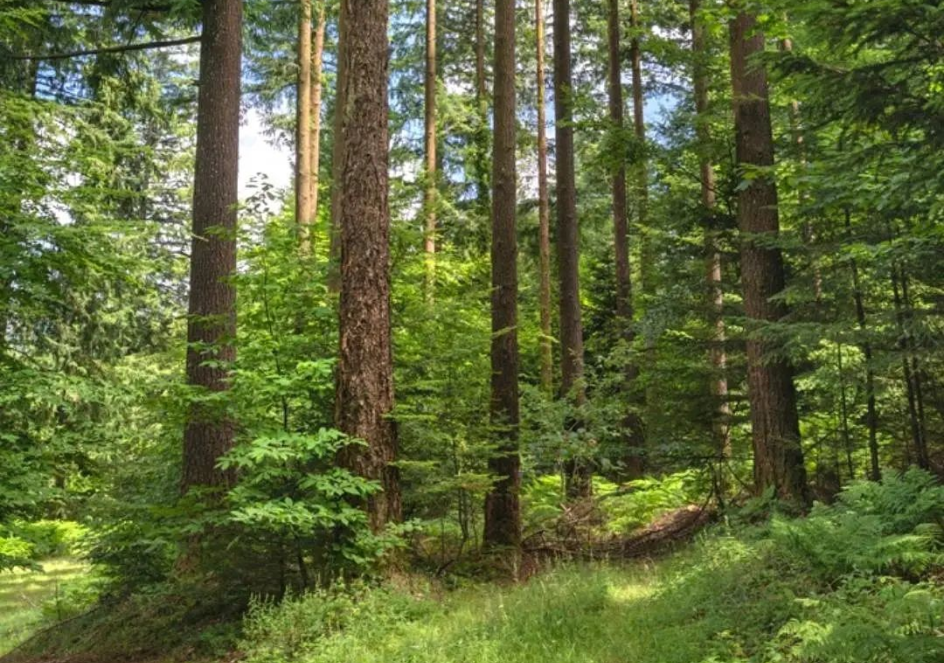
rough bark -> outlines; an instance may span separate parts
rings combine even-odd
[[[342,41],[340,48],[344,105],[340,109],[343,170],[338,173],[341,268],[339,319],[340,352],[337,376],[336,417],[339,430],[365,442],[366,446],[350,445],[339,455],[341,464],[362,477],[379,482],[384,490],[369,497],[366,504],[371,527],[376,531],[400,519],[401,508],[398,471],[393,464],[397,455],[397,431],[390,415],[394,406],[390,310],[388,170],[388,47],[387,34],[388,4],[386,0],[341,0]]]
[[[515,90],[515,0],[497,0],[495,13],[494,96],[494,127],[491,262],[492,271],[491,313],[492,317],[491,366],[491,424],[497,439],[496,451],[489,460],[489,470],[497,479],[486,497],[484,535],[485,545],[519,547],[521,534],[521,519],[519,499],[520,477],[520,457],[518,447],[519,399],[518,383],[517,288]]]
[[[342,8],[338,15],[338,44],[334,118],[333,122],[332,177],[329,240],[329,266],[327,282],[329,292],[338,293],[340,289],[341,233],[342,190],[341,181],[343,177],[345,155],[344,136],[342,129],[342,121],[347,108],[346,91],[347,87],[347,61],[342,52],[347,27],[345,23],[345,13]]]
[[[731,24],[731,62],[734,104],[737,162],[743,173],[749,169],[767,169],[756,176],[754,172],[738,194],[738,224],[741,235],[740,260],[745,312],[750,324],[747,342],[748,384],[751,414],[755,488],[760,492],[772,486],[779,497],[807,503],[809,495],[800,436],[797,403],[792,367],[782,353],[783,348],[764,334],[763,325],[782,321],[788,313],[785,303],[774,298],[786,287],[782,252],[769,244],[779,233],[777,187],[770,171],[775,163],[766,72],[754,56],[764,49],[764,37],[757,29],[755,15],[742,11]]]
[[[611,186],[616,276],[616,314],[622,338],[628,349],[636,339],[633,324],[634,313],[630,265],[627,207],[626,169],[621,158],[613,173]],[[608,0],[608,76],[609,110],[612,128],[621,138],[624,125],[623,90],[621,66],[619,0]],[[622,425],[622,440],[625,451],[625,474],[628,479],[640,479],[644,470],[644,450],[645,444],[644,429],[639,415],[627,408]],[[624,367],[623,401],[629,409],[635,382],[639,373],[638,368],[631,360]]]
[[[425,214],[424,249],[426,256],[427,295],[431,293],[435,264],[437,213],[437,109],[436,105],[437,87],[437,53],[436,0],[427,0],[425,76],[424,148],[425,152],[425,182],[423,208]]]
[[[295,165],[295,222],[302,254],[307,255],[311,250],[311,224],[312,220],[311,201],[311,103],[312,36],[311,28],[312,12],[311,0],[300,0],[299,7],[297,38],[296,124]]]
[[[709,127],[709,83],[706,65],[707,49],[705,29],[699,16],[700,0],[691,0],[689,5],[692,30],[693,70],[693,83],[696,112],[696,132],[700,154],[701,200],[705,217],[704,241],[706,257],[706,282],[708,297],[708,307],[713,335],[709,353],[712,375],[710,383],[710,392],[714,406],[714,418],[712,424],[716,448],[720,461],[729,458],[731,454],[730,441],[730,409],[728,401],[728,387],[726,375],[725,326],[723,315],[722,260],[714,218],[716,205],[716,179],[714,167],[708,152],[711,137]]]
[[[313,222],[317,221],[318,213],[320,178],[320,152],[321,116],[323,85],[322,80],[325,31],[326,24],[325,17],[325,8],[326,0],[320,0],[317,22],[314,35],[311,78],[312,78],[310,99],[311,111],[310,162],[311,182],[310,205]]]
[[[579,269],[579,232],[576,203],[574,156],[572,78],[570,19],[570,0],[554,0],[553,34],[554,44],[554,75],[557,213],[559,280],[561,364],[561,393],[566,398],[571,398],[575,406],[580,407],[585,404],[583,335],[580,300]],[[583,497],[590,493],[590,471],[584,462],[574,462],[566,470],[570,497]]]
[[[544,0],[535,0],[536,52],[537,122],[539,249],[540,288],[539,294],[540,324],[541,331],[540,352],[541,387],[545,392],[551,393],[553,389],[553,363],[551,313],[550,213],[548,182],[548,149],[546,125],[545,76],[545,24],[543,4]]]
[[[228,413],[201,398],[201,394],[226,392],[229,388],[230,365],[235,358],[236,306],[235,289],[231,280],[236,270],[236,245],[242,0],[207,0],[203,5],[203,37],[201,46],[191,255],[187,358],[186,362],[187,382],[199,392],[189,409],[184,434],[182,488],[184,492],[195,486],[224,487],[232,481],[232,474],[217,469],[217,460],[233,447],[234,423]]]

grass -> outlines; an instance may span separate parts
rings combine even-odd
[[[0,656],[4,655],[30,636],[43,623],[44,617],[42,606],[44,602],[54,599],[64,584],[86,573],[88,568],[85,563],[69,558],[62,558],[42,561],[42,571],[32,571],[22,570],[0,573]]]

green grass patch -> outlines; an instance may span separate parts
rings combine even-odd
[[[68,557],[41,562],[42,570],[14,570],[0,573],[0,656],[7,653],[27,638],[49,619],[55,619],[55,615],[49,615],[50,609],[55,610],[57,596],[65,597],[70,583],[88,572],[88,564]]]

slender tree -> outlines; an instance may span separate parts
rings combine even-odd
[[[546,123],[545,38],[544,0],[535,0],[536,51],[536,80],[538,179],[539,251],[540,288],[539,299],[541,338],[540,344],[541,378],[541,386],[549,394],[553,389],[553,364],[551,314],[550,208],[547,171],[548,167],[548,149]]]
[[[576,204],[574,161],[572,66],[570,20],[570,0],[554,0],[553,32],[554,36],[554,90],[555,112],[557,213],[559,280],[561,364],[561,391],[563,396],[572,399],[575,406],[579,408],[585,404],[583,332],[581,313],[579,275],[579,231]],[[572,461],[567,469],[568,494],[573,497],[588,496],[591,488],[589,468],[582,462]]]
[[[427,295],[431,294],[432,282],[434,276],[436,244],[437,210],[437,108],[436,104],[437,90],[437,33],[436,0],[426,0],[426,47],[424,92],[425,96],[424,123],[425,181],[423,209],[425,216],[424,249],[426,256]]]
[[[394,404],[390,309],[388,169],[388,42],[387,38],[388,0],[342,0],[340,58],[342,106],[338,109],[343,169],[335,174],[339,194],[341,277],[339,316],[340,353],[337,375],[336,414],[338,429],[367,445],[350,445],[341,453],[341,464],[361,476],[379,482],[383,490],[369,497],[367,506],[371,527],[376,531],[401,517],[399,474],[393,463],[397,455],[397,430],[390,417]]]
[[[238,167],[242,0],[207,0],[203,4],[198,101],[196,158],[195,162],[187,357],[187,383],[201,392],[220,393],[229,390],[230,365],[235,358],[236,300],[232,279],[236,269],[236,233],[238,190]],[[212,406],[198,393],[188,412],[184,434],[182,488],[184,492],[195,486],[223,487],[232,481],[232,474],[217,469],[217,460],[233,447],[234,423],[228,414]]]
[[[786,304],[776,297],[785,287],[784,263],[780,249],[770,244],[779,234],[777,188],[771,172],[775,162],[766,71],[754,57],[763,51],[764,39],[753,14],[743,11],[731,22],[731,58],[737,161],[744,183],[739,192],[737,218],[741,235],[740,262],[745,312],[751,324],[747,341],[748,384],[751,413],[755,488],[760,491],[773,486],[778,496],[804,503],[808,501],[808,489],[800,436],[796,394],[792,368],[783,354],[783,348],[767,336],[763,325],[782,321],[787,314]]]
[[[330,265],[327,278],[329,292],[338,293],[340,289],[341,236],[342,192],[342,181],[345,164],[344,135],[342,124],[347,107],[346,61],[341,52],[341,46],[345,40],[345,32],[347,28],[345,21],[344,0],[340,0],[340,8],[337,21],[338,43],[335,101],[333,124],[333,142],[331,171],[332,175],[329,241],[329,253]]]
[[[637,225],[641,232],[640,283],[644,294],[650,296],[654,293],[653,274],[653,264],[652,239],[649,232],[648,223],[648,161],[645,155],[646,130],[644,116],[644,94],[642,78],[642,62],[639,29],[640,31],[638,0],[630,0],[630,25],[632,32],[630,47],[630,56],[632,76],[632,87],[634,130],[638,145],[641,152],[635,165],[635,197]]]
[[[709,355],[712,370],[710,392],[715,405],[713,428],[716,448],[720,459],[727,459],[731,452],[729,427],[730,413],[726,372],[725,325],[723,315],[722,260],[714,219],[716,204],[716,180],[714,167],[708,151],[710,141],[709,118],[709,107],[706,30],[699,14],[700,0],[691,0],[689,5],[692,30],[693,70],[693,83],[696,113],[696,133],[699,145],[700,159],[701,198],[705,219],[704,237],[706,257],[706,281],[710,319],[713,335]]]
[[[616,275],[616,313],[622,337],[627,347],[631,347],[635,339],[633,323],[634,312],[630,266],[627,205],[626,168],[621,159],[612,176],[612,205]],[[621,29],[619,10],[619,0],[608,0],[608,79],[610,120],[614,131],[622,138],[624,118],[620,39]],[[623,423],[623,443],[626,449],[625,461],[627,478],[634,479],[641,477],[644,469],[644,430],[640,417],[628,407],[633,387],[639,373],[634,361],[628,361],[625,366],[624,389],[627,408]]]
[[[299,7],[297,42],[296,124],[295,167],[295,222],[303,254],[310,254],[312,213],[311,204],[312,183],[311,162],[311,138],[312,134],[311,119],[312,51],[312,0],[299,0]]]
[[[497,0],[495,13],[494,86],[494,124],[491,262],[492,267],[491,313],[492,317],[491,366],[491,423],[498,437],[497,449],[489,461],[489,470],[497,479],[486,498],[484,538],[487,545],[518,547],[520,543],[521,520],[519,499],[520,477],[520,459],[518,447],[519,397],[518,383],[517,298],[516,179],[515,72],[515,0]]]
[[[325,5],[327,0],[318,0],[318,14],[314,37],[312,63],[311,104],[311,157],[310,161],[311,183],[310,205],[312,221],[318,219],[319,188],[320,184],[320,152],[321,116],[323,85],[322,81],[324,46],[326,22],[326,12]]]
[[[486,70],[485,0],[475,0],[475,89],[477,114],[476,148],[474,154],[474,173],[478,206],[483,215],[489,212],[488,149],[489,145],[488,101]]]

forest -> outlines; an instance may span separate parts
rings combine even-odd
[[[944,652],[944,1],[921,0],[0,0],[0,660],[4,663],[229,663],[942,663]]]

